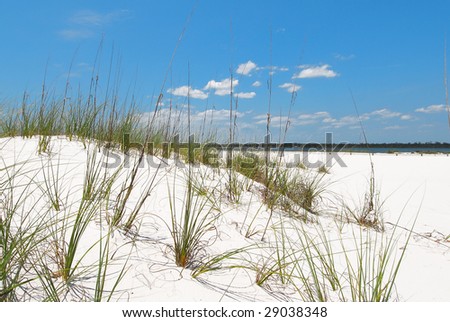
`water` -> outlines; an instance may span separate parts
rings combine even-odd
[[[339,149],[333,150],[336,152],[344,152],[367,153],[386,153],[390,154],[399,153],[412,153],[435,154],[441,153],[446,154],[450,154],[450,147],[371,147],[367,148],[361,147],[346,147],[339,151]],[[288,148],[284,150],[287,152],[322,152],[325,150],[322,148],[318,148],[306,149],[300,148]]]
[[[364,148],[354,148],[346,149],[343,151],[348,152],[358,152],[383,153],[422,153],[426,154],[428,153],[432,154],[437,153],[442,153],[449,154],[450,152],[450,148],[419,148],[415,147],[417,148],[368,148],[370,149]]]

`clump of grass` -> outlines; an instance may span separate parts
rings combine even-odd
[[[317,207],[319,203],[322,199],[322,197],[326,190],[326,182],[323,181],[325,175],[319,174],[316,175],[302,176],[293,179],[289,182],[288,187],[287,195],[295,204],[300,205],[300,207],[312,213],[317,214]]]
[[[0,184],[0,301],[17,301],[23,299],[26,287],[31,283],[34,278],[29,276],[30,264],[39,251],[39,247],[48,237],[45,232],[48,224],[47,210],[40,209],[43,212],[38,216],[34,216],[33,210],[39,209],[39,200],[27,205],[27,196],[36,192],[38,188],[32,186],[33,176],[29,182],[22,183],[20,177],[28,175],[28,171],[24,169],[26,163],[20,164],[6,165],[4,162],[1,169]]]
[[[304,175],[296,174],[286,170],[278,170],[277,173],[268,189],[268,195],[266,195],[266,203],[269,202],[269,207],[277,207],[292,215],[300,215],[302,209],[314,214],[318,213],[317,207],[322,198],[322,197],[326,190],[326,183],[323,174],[310,174]]]
[[[0,125],[0,137],[14,137],[19,135],[20,131],[17,127],[18,122],[19,114],[17,111],[13,110],[12,111],[3,104],[1,104],[0,107],[1,114]]]
[[[394,257],[397,241],[394,236],[395,230],[388,236],[366,233],[364,238],[362,233],[359,238],[354,238],[356,254],[351,255],[349,250],[344,246],[342,246],[346,258],[347,270],[347,282],[351,288],[351,301],[376,302],[385,302],[391,300],[395,295],[395,281],[405,254],[408,243],[412,234],[412,229],[407,238],[403,250],[398,258]]]
[[[207,198],[203,198],[195,194],[192,184],[188,178],[188,188],[184,196],[181,209],[177,209],[176,203],[175,182],[173,184],[173,191],[168,190],[169,196],[169,202],[171,217],[171,223],[170,230],[173,242],[173,249],[175,257],[175,262],[177,266],[184,267],[192,267],[197,257],[203,246],[203,237],[210,231],[214,229],[214,224],[217,218],[214,209]]]
[[[283,168],[279,162],[269,164],[270,168],[266,171],[265,166],[265,160],[260,158],[256,155],[251,155],[247,157],[237,154],[234,158],[233,163],[235,171],[254,181],[264,185],[262,192],[263,200],[269,209],[279,208],[290,214],[299,213],[299,207],[312,213],[317,213],[316,208],[322,197],[326,189],[326,183],[323,181],[325,172],[321,171],[316,174],[301,174]]]
[[[77,251],[81,240],[88,226],[93,220],[100,210],[100,197],[97,195],[93,195],[90,200],[82,199],[78,209],[76,212],[71,234],[64,257],[64,267],[61,273],[63,280],[68,283],[72,281],[76,271],[82,259],[77,258]]]
[[[228,200],[234,203],[238,204],[241,200],[242,194],[244,191],[244,183],[240,177],[238,176],[236,172],[232,171],[228,181],[226,184],[226,187]]]
[[[252,180],[259,183],[265,184],[267,180],[264,159],[260,158],[257,154],[236,154],[232,162],[234,171],[235,171]]]
[[[388,234],[359,229],[353,232],[353,244],[348,245],[348,239],[342,235],[336,240],[329,239],[327,232],[321,226],[317,226],[315,235],[303,228],[295,228],[297,240],[288,239],[290,249],[298,242],[301,246],[301,252],[294,252],[290,254],[294,269],[290,277],[291,281],[296,288],[302,299],[306,301],[328,301],[334,298],[343,301],[363,301],[380,302],[395,299],[395,283],[411,234],[407,236],[406,241],[402,249],[400,256],[396,256],[397,240],[395,229]],[[341,262],[343,257],[345,265],[337,264]]]
[[[52,135],[59,132],[57,128],[57,123],[59,119],[59,115],[60,113],[58,109],[59,106],[57,102],[51,102],[51,106],[47,107],[43,101],[39,111],[37,123],[37,130],[39,134],[38,143],[38,154],[51,154],[51,139]]]
[[[50,136],[42,135],[39,137],[38,146],[38,154],[49,153],[50,153],[50,149],[51,145],[50,146],[51,141],[51,137]]]
[[[293,284],[303,301],[322,302],[328,301],[330,296],[328,287],[323,269],[324,267],[324,259],[333,258],[332,249],[330,254],[323,254],[320,246],[320,242],[311,237],[308,233],[301,228],[296,230],[300,246],[301,252],[292,254],[294,264],[292,273],[290,277]],[[289,241],[291,247],[294,243]]]
[[[20,123],[17,125],[20,129],[21,136],[24,138],[30,138],[37,133],[37,123],[36,112],[33,107],[28,105],[28,101],[29,97],[26,91],[23,96],[21,105],[20,110],[20,117],[16,120]]]
[[[366,192],[361,206],[355,209],[345,204],[343,206],[343,210],[345,217],[349,220],[354,222],[362,226],[374,229],[378,231],[384,231],[385,227],[383,217],[383,206],[384,202],[381,200],[380,193],[375,190],[372,184],[370,184],[369,191]]]

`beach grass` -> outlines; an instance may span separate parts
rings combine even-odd
[[[199,135],[204,140],[197,146],[193,146],[190,103],[187,111],[171,109],[168,118],[158,107],[152,112],[141,112],[134,100],[120,102],[115,94],[102,101],[95,95],[98,84],[94,82],[89,96],[85,99],[80,92],[72,100],[51,98],[44,86],[39,100],[33,100],[25,93],[20,105],[2,109],[0,128],[3,145],[20,140],[24,146],[35,145],[29,161],[13,154],[17,161],[2,156],[1,176],[0,259],[0,300],[5,301],[39,300],[44,301],[85,300],[100,301],[120,298],[125,291],[119,287],[136,264],[133,257],[144,251],[134,248],[138,240],[154,240],[161,257],[170,258],[175,267],[190,270],[190,276],[196,280],[215,274],[236,270],[252,276],[252,283],[279,298],[313,301],[384,301],[396,299],[395,283],[408,243],[408,239],[399,258],[394,256],[397,240],[394,231],[387,232],[384,225],[382,204],[375,186],[374,166],[371,159],[369,185],[361,206],[353,209],[343,204],[330,220],[339,221],[340,230],[330,231],[323,223],[330,215],[323,210],[329,187],[330,167],[323,165],[317,169],[309,169],[301,162],[294,168],[286,166],[283,153],[274,156],[268,151],[245,153],[227,150],[223,160],[219,155],[220,151],[208,149],[216,139],[214,131],[206,129],[206,112]],[[229,143],[234,143],[238,103],[230,87]],[[214,250],[214,242],[221,242],[234,232],[243,238],[247,245]],[[165,238],[152,237],[147,231],[149,218],[157,218],[168,233]],[[79,145],[75,150],[83,156],[74,166],[62,150],[69,144]],[[131,249],[115,270],[117,252],[124,244]],[[176,148],[176,138],[189,138],[187,147]],[[271,91],[268,104],[267,135],[271,126]],[[342,233],[345,227],[352,230],[351,243]],[[285,138],[289,125],[288,120],[279,135]],[[236,225],[236,230],[223,230],[220,225]],[[149,160],[158,160],[157,166],[149,166]],[[178,120],[187,115],[187,124]],[[114,167],[109,168],[111,159],[116,160]],[[157,204],[166,203],[162,211]]]

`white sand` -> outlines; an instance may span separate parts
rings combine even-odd
[[[109,270],[107,288],[113,284],[118,273],[126,264],[127,272],[114,295],[113,300],[141,301],[246,301],[300,300],[300,296],[292,286],[284,285],[277,279],[271,279],[261,287],[255,284],[257,268],[262,268],[274,255],[278,240],[275,232],[282,222],[287,227],[302,227],[313,235],[317,233],[318,223],[303,224],[297,219],[293,219],[280,212],[274,213],[264,240],[260,241],[271,212],[262,203],[257,184],[242,194],[239,204],[231,203],[219,192],[225,191],[226,174],[224,170],[217,172],[203,166],[194,170],[195,179],[202,177],[207,190],[214,191],[215,207],[211,214],[217,217],[214,228],[203,236],[197,260],[202,261],[230,250],[250,246],[250,250],[239,254],[235,260],[223,263],[236,265],[244,263],[248,268],[223,269],[203,274],[197,279],[191,278],[191,269],[181,269],[175,265],[170,232],[171,216],[169,191],[175,194],[175,208],[181,214],[185,197],[187,169],[179,169],[171,163],[170,167],[159,169],[146,166],[138,172],[138,181],[127,205],[128,215],[155,174],[156,186],[140,211],[136,223],[139,228],[138,235],[134,236],[115,230],[110,251],[113,256]],[[446,238],[450,233],[450,157],[443,155],[399,155],[377,154],[372,156],[375,172],[375,183],[382,202],[387,235],[393,231],[393,223],[409,229],[418,215],[413,234],[397,279],[398,301],[450,301],[450,243]],[[51,211],[45,216],[53,218],[75,213],[80,202],[86,163],[87,151],[80,142],[71,142],[63,138],[52,138],[52,156],[36,154],[37,138],[29,139],[0,139],[2,168],[15,164],[18,175],[14,184],[17,191],[24,188],[19,184],[29,184],[24,209],[31,209],[33,214],[45,212],[49,204],[45,192],[38,188],[44,181],[44,173],[49,174],[49,159],[55,170],[59,166],[58,180],[63,206],[61,212]],[[343,153],[341,157],[348,167],[334,164],[324,179],[326,187],[322,202],[318,206],[319,216],[308,214],[323,227],[330,240],[343,240],[348,250],[354,247],[354,237],[360,233],[360,227],[354,224],[343,224],[337,218],[343,203],[356,208],[361,204],[367,191],[370,174],[369,154]],[[81,255],[94,245],[82,261],[82,265],[94,265],[98,259],[98,239],[107,231],[105,218],[112,213],[112,208],[98,214],[83,236],[77,254]],[[88,300],[95,282],[96,268],[80,275],[78,285]],[[397,228],[398,243],[394,246],[399,256],[409,231]],[[125,168],[114,185],[110,200],[116,200],[126,173]],[[39,294],[40,285],[37,281],[29,292]],[[336,255],[337,266],[346,266],[342,256]],[[296,234],[291,233],[292,247],[298,247]],[[326,156],[321,153],[316,153],[310,157],[320,159]],[[338,300],[338,296],[331,291],[329,300]],[[50,245],[43,243],[43,255]],[[66,299],[76,299],[76,295],[70,293]],[[246,239],[246,231],[254,233]],[[310,175],[316,174],[315,170],[310,170]],[[371,230],[371,236],[379,234]],[[62,283],[58,278],[54,283]]]

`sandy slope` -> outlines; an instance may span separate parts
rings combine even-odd
[[[306,223],[278,212],[271,213],[261,202],[261,195],[257,184],[250,186],[249,181],[238,203],[230,203],[225,196],[227,179],[225,170],[217,171],[201,166],[192,171],[200,186],[210,192],[211,216],[217,217],[213,228],[204,235],[196,261],[204,262],[213,256],[233,249],[250,247],[226,263],[232,265],[245,264],[246,268],[223,269],[203,274],[197,279],[192,278],[190,269],[181,269],[175,265],[170,231],[171,219],[170,204],[173,200],[178,213],[182,213],[185,198],[187,169],[178,167],[171,160],[166,167],[149,167],[147,162],[139,172],[138,181],[127,205],[127,215],[131,212],[147,185],[154,179],[155,185],[139,214],[132,233],[115,230],[111,246],[113,258],[108,271],[109,288],[125,264],[127,272],[114,296],[118,300],[145,301],[242,301],[297,300],[301,297],[292,285],[285,285],[277,278],[270,279],[261,287],[254,284],[259,270],[270,264],[281,238],[276,229],[282,226],[288,232],[291,249],[299,248],[297,226],[313,235],[318,233],[318,227],[322,227],[331,241],[341,240],[350,250],[354,245],[353,238],[367,232],[354,224],[344,224],[336,220],[344,203],[352,207],[360,205],[368,188],[370,173],[369,154],[340,154],[347,167],[333,165],[323,181],[326,187],[318,216],[309,214],[315,222]],[[392,232],[394,224],[398,221],[401,227],[410,228],[418,214],[417,222],[397,282],[398,298],[403,301],[450,301],[450,242],[444,239],[450,234],[450,157],[441,155],[392,155],[378,154],[372,156],[375,169],[376,185],[383,203],[387,233]],[[0,139],[2,166],[17,174],[14,183],[16,193],[24,188],[28,197],[23,208],[35,215],[44,213],[49,218],[63,218],[74,213],[80,204],[88,150],[79,142],[71,142],[64,138],[53,138],[50,156],[36,154],[37,139]],[[80,245],[79,256],[92,247],[82,261],[85,268],[77,283],[78,292],[70,292],[66,299],[89,299],[96,275],[95,264],[98,259],[98,239],[107,232],[107,219],[111,214],[122,184],[129,169],[122,169],[113,187],[110,206],[99,212],[84,234]],[[63,206],[61,211],[50,211],[43,183],[50,174],[50,166],[60,171],[56,172]],[[24,299],[40,300],[40,285],[37,281]],[[400,228],[395,231],[399,241],[395,248],[400,253],[408,231]],[[42,243],[42,256],[50,254],[50,243]],[[270,217],[269,229],[261,242],[263,231]],[[315,153],[310,158],[324,159],[325,154]],[[330,291],[329,300],[338,300],[338,295]],[[345,267],[343,260],[336,256],[337,266]],[[285,158],[293,159],[292,153]],[[124,155],[117,154],[122,161]],[[108,169],[112,173],[117,169]]]

